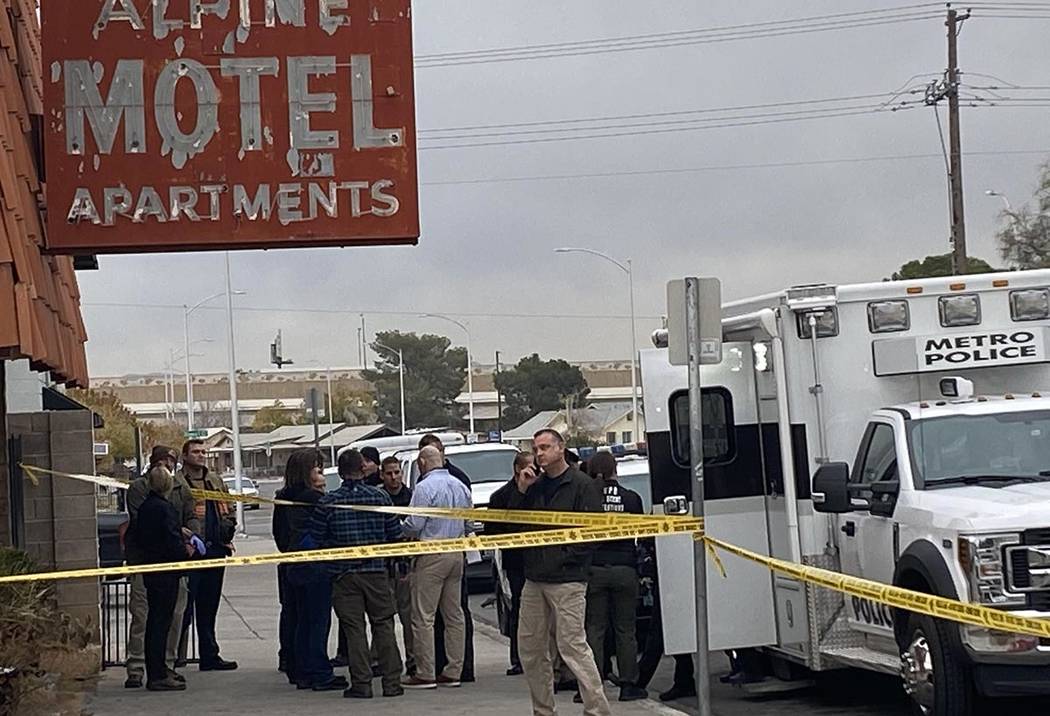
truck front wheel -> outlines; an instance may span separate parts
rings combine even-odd
[[[905,690],[915,703],[915,713],[924,716],[970,716],[973,712],[974,693],[968,677],[968,669],[953,643],[949,629],[958,629],[954,624],[919,614],[910,614],[901,647],[902,651],[901,674]]]

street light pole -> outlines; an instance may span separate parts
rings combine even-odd
[[[588,248],[572,247],[554,249],[556,253],[582,253],[592,255],[603,259],[616,266],[627,275],[628,280],[631,347],[631,388],[632,418],[634,422],[632,436],[637,442],[639,429],[638,393],[637,378],[637,359],[636,322],[634,302],[633,271],[632,259],[621,262],[602,252]]]
[[[382,348],[392,353],[396,353],[398,357],[399,375],[400,399],[401,434],[404,435],[406,431],[405,396],[404,377],[404,366],[403,353],[402,349],[395,349],[376,341],[372,344],[377,348]]]
[[[208,302],[223,296],[225,292],[220,292],[207,297],[190,307],[183,305],[184,313],[184,342],[185,350],[188,357],[190,344],[189,327],[189,321],[191,314]],[[190,363],[187,357],[185,369],[187,412],[187,430],[191,432],[194,428],[194,405]],[[235,291],[234,295],[244,295],[244,291]]]
[[[446,315],[440,314],[425,313],[421,314],[421,318],[435,318],[447,321],[456,325],[465,332],[467,340],[467,383],[469,411],[469,430],[472,435],[476,435],[475,424],[474,397],[472,374],[472,340],[471,333],[467,325]]]
[[[226,303],[229,365],[228,370],[229,389],[234,477],[235,488],[238,494],[243,494],[242,473],[242,464],[237,387],[235,344],[233,307],[233,293],[231,285],[231,275],[230,256],[228,250],[225,255]],[[243,502],[237,501],[236,506],[236,516],[238,529],[245,535]]]

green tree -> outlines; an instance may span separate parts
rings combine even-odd
[[[511,369],[500,372],[496,379],[497,389],[502,393],[505,403],[504,413],[506,424],[512,426],[519,425],[539,411],[560,409],[565,407],[566,399],[572,397],[576,407],[582,407],[589,388],[581,370],[561,359],[542,360],[537,353],[523,358]]]
[[[379,344],[402,351],[404,358],[406,426],[435,428],[462,424],[462,418],[454,401],[462,390],[466,375],[466,348],[453,348],[448,337],[430,334],[403,333],[399,331],[378,332],[372,348],[378,357],[375,363],[375,370],[364,371],[364,377],[376,387],[376,415],[381,422],[391,426],[400,426],[400,393],[397,355],[379,347]]]
[[[148,455],[155,445],[163,444],[179,449],[185,439],[182,427],[169,421],[147,422],[138,421],[114,393],[89,389],[74,389],[69,391],[69,396],[89,409],[103,420],[104,427],[95,432],[95,441],[109,444],[109,455],[97,458],[96,467],[100,472],[111,473],[116,465],[135,459],[135,432],[138,427],[142,430],[141,440],[144,455]]]
[[[274,401],[273,405],[262,408],[256,414],[253,420],[252,428],[255,433],[268,433],[280,427],[302,423],[299,417],[282,406],[280,401]]]
[[[96,466],[100,472],[108,472],[112,470],[113,465],[135,457],[135,430],[138,422],[114,393],[86,389],[74,389],[69,391],[70,397],[88,408],[102,419],[104,427],[95,431],[95,442],[109,444],[109,454],[96,458]]]
[[[899,270],[893,273],[891,277],[892,280],[912,280],[924,278],[948,276],[953,275],[952,264],[952,253],[928,256],[921,260],[912,260],[902,265]],[[984,260],[969,256],[965,274],[989,273],[996,270]]]
[[[1050,162],[1046,162],[1040,169],[1039,183],[1033,197],[1035,209],[1030,209],[1027,204],[1017,209],[1007,209],[1000,213],[1005,223],[996,236],[1000,255],[1010,267],[1020,269],[1050,268]]]
[[[356,390],[338,387],[333,390],[332,403],[332,410],[335,422],[343,422],[349,425],[363,425],[374,424],[377,420],[375,395],[367,390]]]

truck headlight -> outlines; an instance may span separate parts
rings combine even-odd
[[[1011,317],[1013,321],[1023,321],[1042,320],[1050,318],[1050,288],[1011,291],[1009,298]]]
[[[960,536],[958,543],[958,561],[968,578],[971,601],[997,607],[1022,606],[1026,603],[1023,595],[1017,595],[1007,592],[1004,577],[1005,546],[1019,544],[1021,540],[1019,534],[1005,534]]]

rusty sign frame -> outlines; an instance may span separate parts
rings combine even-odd
[[[418,194],[410,0],[47,0],[42,5],[48,223],[47,250],[53,253],[120,253],[416,243],[419,235]]]

